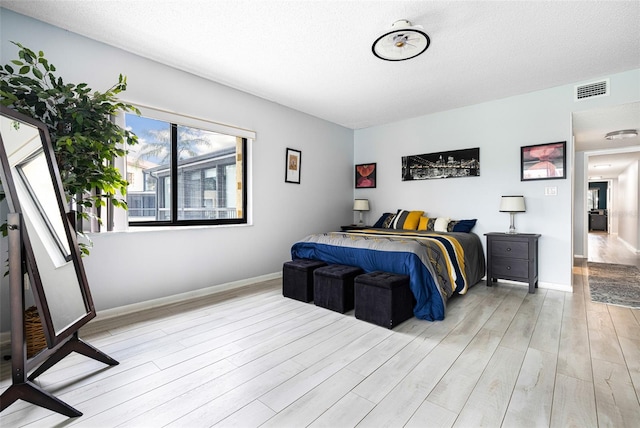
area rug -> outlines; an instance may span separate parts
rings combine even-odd
[[[591,299],[595,302],[611,304],[634,308],[640,308],[640,270],[635,266],[604,263],[588,262],[588,281],[590,289]]]

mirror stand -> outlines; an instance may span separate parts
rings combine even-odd
[[[67,342],[66,342],[60,347],[42,364],[27,378],[31,381],[36,378],[72,352],[76,352],[80,354],[104,363],[111,366],[118,365],[119,362],[100,351],[91,345],[81,340],[78,336],[78,332],[75,332]]]
[[[24,309],[25,303],[23,275],[24,271],[23,260],[22,220],[20,213],[9,213],[7,221],[8,225],[9,253],[9,277],[11,301],[11,347],[12,385],[0,395],[0,411],[2,411],[19,399],[26,401],[62,414],[69,417],[79,417],[82,413],[41,388],[32,381],[73,351],[112,366],[120,363],[80,339],[77,330],[65,341],[51,349],[47,349],[41,352],[31,361],[27,361],[24,325]],[[30,365],[37,364],[43,356],[46,360],[25,380]]]

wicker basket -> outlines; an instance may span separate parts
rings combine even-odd
[[[40,317],[37,308],[34,306],[30,306],[25,312],[25,334],[27,345],[27,358],[30,358],[34,356],[47,346],[46,340]]]

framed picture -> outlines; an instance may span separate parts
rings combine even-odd
[[[360,164],[355,166],[355,188],[376,188],[376,163],[370,163],[368,164]]]
[[[292,183],[300,184],[301,158],[301,151],[296,150],[288,148],[286,150],[286,167],[285,182]]]
[[[562,179],[566,178],[566,141],[558,142],[521,147],[521,181],[553,179]]]
[[[450,178],[463,177],[476,177],[480,175],[480,148],[465,149],[439,152],[417,155],[406,156],[402,157],[402,181]]]

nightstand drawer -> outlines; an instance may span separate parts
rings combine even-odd
[[[492,261],[492,275],[495,277],[499,277],[507,279],[529,279],[529,261],[521,259],[502,257],[494,257]]]
[[[520,259],[529,259],[529,246],[528,242],[524,241],[515,241],[499,240],[495,240],[491,246],[491,255],[495,257],[510,257]]]
[[[536,234],[526,234],[520,233],[514,234],[493,232],[484,234],[487,238],[487,285],[489,286],[500,279],[523,282],[528,282],[530,293],[534,293],[538,285],[538,238],[542,235]]]

